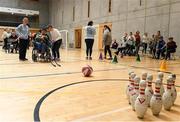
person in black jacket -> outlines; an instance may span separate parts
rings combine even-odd
[[[166,60],[171,58],[171,53],[175,53],[176,51],[177,46],[176,43],[173,39],[173,37],[170,37],[166,46],[166,52],[167,50],[166,55]]]

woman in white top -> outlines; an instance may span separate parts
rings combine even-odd
[[[91,22],[88,22],[88,24],[85,28],[85,36],[86,50],[86,60],[89,60],[87,59],[92,60],[92,56],[91,58],[94,41],[94,39],[96,32],[96,30],[94,26],[93,25],[93,21],[89,21]]]
[[[127,42],[127,54],[130,56],[134,55],[135,43],[135,38],[132,32],[130,32],[129,35]]]
[[[51,25],[49,25],[47,30],[50,32],[52,44],[52,51],[53,55],[52,53],[54,60],[59,61],[60,61],[60,54],[59,50],[62,43],[62,38],[61,34],[58,29],[53,28],[53,26]]]
[[[142,40],[143,49],[142,53],[145,53],[146,55],[148,43],[149,41],[148,34],[146,33],[144,33]]]

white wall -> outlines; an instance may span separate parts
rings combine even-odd
[[[50,10],[51,18],[51,23],[57,27],[61,29],[67,29],[71,31],[70,35],[73,36],[74,33],[72,31],[76,27],[85,26],[89,20],[93,20],[97,24],[107,22],[112,22],[112,30],[113,38],[120,39],[124,32],[130,32],[130,31],[134,32],[138,30],[142,33],[147,32],[151,35],[156,33],[159,29],[167,40],[168,36],[173,36],[178,45],[178,55],[180,55],[180,18],[180,0],[142,0],[142,4],[140,7],[140,0],[112,0],[112,13],[108,13],[108,0],[91,0],[91,11],[90,18],[87,17],[88,9],[87,4],[89,0],[50,0],[53,6]],[[75,6],[75,20],[73,23],[73,6]],[[62,19],[62,11],[64,11],[64,15]],[[61,21],[63,18],[63,22]]]

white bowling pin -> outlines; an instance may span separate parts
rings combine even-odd
[[[153,97],[153,92],[152,85],[153,75],[149,74],[148,74],[147,78],[147,82],[148,84],[145,90],[145,94],[147,99],[147,103],[150,108],[150,102],[152,95]]]
[[[174,74],[170,75],[172,76],[172,81],[173,79],[172,83],[172,87],[171,88],[173,100],[173,106],[177,97],[177,93],[175,85],[176,75]]]
[[[164,74],[161,72],[159,72],[158,75],[158,79],[160,79],[162,83],[160,90],[160,91],[161,97],[165,91],[164,89],[163,82]]]
[[[130,93],[131,95],[134,89],[134,79],[136,75],[135,73],[131,73],[130,79],[129,82],[129,86],[127,92],[127,96],[129,104],[131,104],[130,97]]]
[[[172,94],[171,87],[173,80],[171,76],[168,76],[167,81],[167,88],[165,92],[162,97],[164,109],[170,111],[171,108],[173,104],[173,99]]]
[[[150,101],[150,107],[153,115],[158,116],[162,109],[162,97],[160,93],[161,84],[162,84],[160,79],[157,79],[155,83],[155,92],[152,97]]]
[[[128,101],[129,99],[129,89],[131,77],[131,74],[135,72],[131,71],[130,71],[128,75],[129,75],[129,81],[126,88],[126,94]]]
[[[145,94],[146,82],[145,80],[141,80],[139,87],[140,85],[140,91],[138,92],[140,92],[138,97],[137,98],[135,102],[135,110],[137,114],[137,117],[141,119],[143,119],[145,114],[147,111],[148,106],[147,105],[146,98]]]
[[[142,80],[145,80],[146,82],[147,77],[147,73],[145,72],[143,73],[142,74]]]
[[[140,77],[136,76],[134,79],[134,88],[133,93],[132,91],[130,95],[130,99],[131,105],[133,110],[135,111],[135,102],[139,94],[139,87]]]

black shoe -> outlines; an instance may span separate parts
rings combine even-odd
[[[89,57],[89,60],[92,60],[92,57]]]
[[[108,58],[108,60],[112,60],[112,56],[111,58]]]
[[[118,52],[113,53],[116,55],[118,55]]]
[[[19,59],[19,61],[26,61],[23,59]]]
[[[25,58],[24,61],[27,61],[29,59]]]

